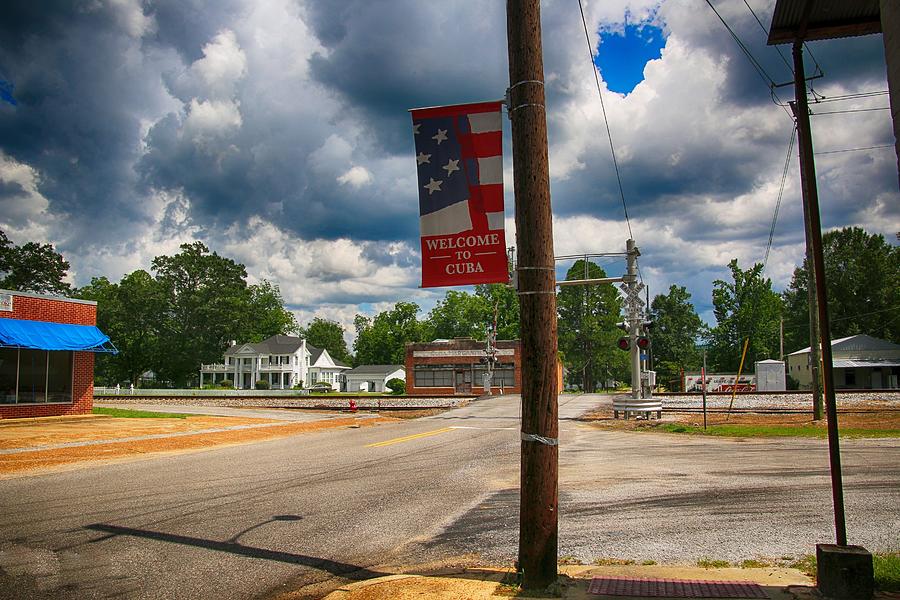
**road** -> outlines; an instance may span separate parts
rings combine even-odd
[[[344,579],[374,576],[392,566],[455,560],[510,564],[515,557],[518,517],[519,398],[506,397],[478,402],[428,418],[369,428],[336,430],[261,443],[0,481],[0,597],[19,598],[225,598],[270,597],[302,587],[313,597]],[[731,440],[601,431],[574,418],[605,400],[599,396],[562,396],[560,403],[560,555],[590,561],[603,556],[674,562],[703,557],[734,559],[811,552],[815,543],[834,539],[826,448],[824,440]],[[874,551],[900,547],[900,440],[845,440],[843,447],[849,539]]]

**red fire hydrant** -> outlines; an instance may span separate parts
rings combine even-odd
[[[354,399],[350,399],[349,402],[349,408],[350,412],[354,413],[357,412],[357,405]]]

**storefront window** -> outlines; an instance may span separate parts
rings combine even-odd
[[[47,358],[47,351],[26,349],[20,349],[19,372],[18,403],[41,403],[46,402]]]
[[[47,397],[48,402],[70,403],[73,401],[72,394],[73,356],[73,352],[49,352],[48,368]]]
[[[73,352],[1,348],[0,353],[0,404],[61,403],[71,403],[72,399]]]
[[[16,402],[17,377],[18,365],[18,350],[9,348],[0,348],[0,404],[12,404]]]

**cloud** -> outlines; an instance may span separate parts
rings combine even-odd
[[[115,279],[132,269],[148,268],[153,256],[178,252],[178,244],[196,239],[246,264],[253,281],[266,278],[281,286],[286,302],[299,316],[332,315],[349,328],[353,315],[412,298],[428,310],[444,290],[419,290],[418,207],[409,108],[501,98],[509,84],[503,3],[336,0],[328,1],[171,0],[76,3],[11,0],[0,23],[0,79],[17,102],[0,101],[0,222],[14,240],[51,240],[67,257],[78,285],[100,274]],[[585,3],[590,43],[585,42],[580,15],[567,0],[542,2],[551,185],[557,254],[621,251],[630,234],[642,249],[641,270],[655,294],[673,283],[689,286],[698,307],[708,306],[712,279],[724,276],[731,257],[747,266],[764,258],[792,128],[790,110],[773,102],[768,87],[707,4],[666,0],[623,0]],[[886,95],[846,96],[887,89],[881,36],[809,43],[808,76],[820,65],[826,76],[812,80],[820,103],[812,105],[814,143],[816,155],[824,227],[859,225],[875,233],[900,231],[896,157],[892,148],[854,149],[893,143],[889,111],[845,112],[887,106]],[[626,96],[609,91],[601,78],[606,119],[598,97],[589,48],[598,49],[599,33],[648,19],[668,36],[660,57],[647,63],[643,80]],[[803,235],[797,160],[794,145],[766,271],[782,287],[802,257]],[[716,2],[717,9],[775,82],[788,81],[791,73],[743,2]],[[508,244],[515,244],[509,126],[505,121]],[[763,23],[771,16],[774,0],[750,2]],[[789,87],[776,90],[782,103],[793,98]],[[618,174],[610,152],[607,123],[616,152]]]

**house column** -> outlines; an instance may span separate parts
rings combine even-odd
[[[199,386],[201,390],[203,387],[203,376],[202,363],[199,375]]]

